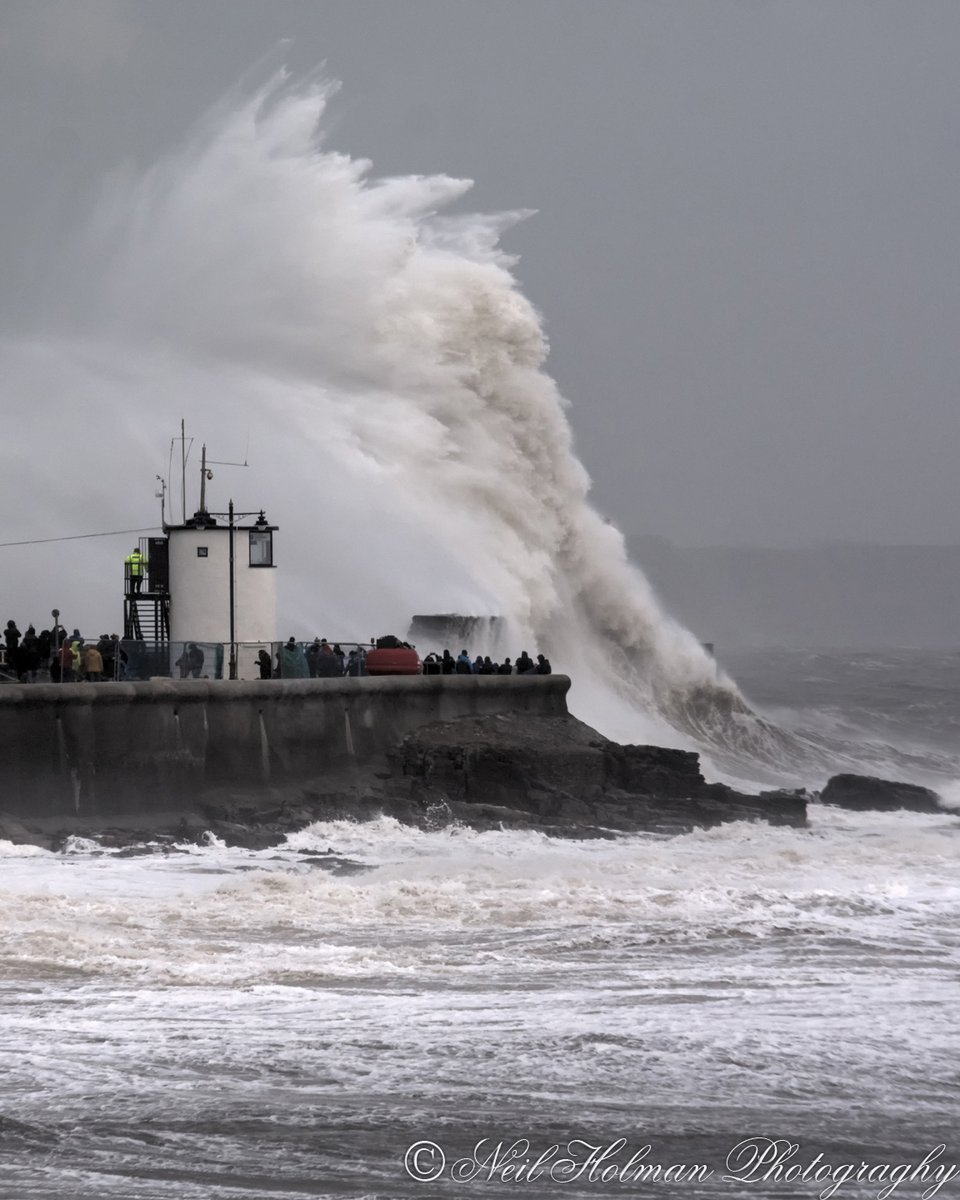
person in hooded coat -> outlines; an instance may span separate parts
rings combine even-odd
[[[17,650],[19,646],[21,635],[19,630],[13,620],[9,620],[4,631],[4,637],[6,649],[6,659],[7,663],[11,668],[15,668]]]
[[[278,662],[280,677],[285,679],[296,678],[309,678],[309,668],[302,648],[297,645],[292,635],[280,650],[278,656]]]
[[[340,677],[343,673],[342,659],[329,649],[318,654],[316,668],[316,675],[321,678]]]
[[[305,650],[305,657],[307,661],[310,678],[318,676],[318,664],[321,653],[321,643],[318,636]]]
[[[31,624],[24,635],[16,655],[16,672],[21,682],[35,682],[40,664],[39,642],[33,625]]]

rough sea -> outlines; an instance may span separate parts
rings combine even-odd
[[[78,840],[57,854],[0,842],[0,1197],[4,1200],[140,1200],[661,1195],[693,1197],[959,1196],[960,1024],[960,816],[844,812],[812,804],[807,830],[745,824],[669,837],[642,835],[578,842],[519,832],[415,831],[390,822],[313,824],[273,851],[249,852],[219,845],[115,852]],[[956,763],[960,654],[757,652],[724,661],[751,701],[789,728],[841,737],[881,773],[895,746],[944,782]]]
[[[0,844],[0,1200],[144,1200],[655,1195],[701,1197],[956,1196],[959,935],[958,815],[854,814],[812,806],[807,830],[736,824],[708,832],[576,842],[517,832],[413,831],[390,822],[312,825],[278,848],[257,853],[210,845],[116,851],[75,840],[61,854]],[[511,649],[543,650],[573,679],[572,710],[616,740],[708,746],[711,771],[750,784],[823,783],[830,769],[873,771],[957,791],[960,655],[760,653],[712,661],[696,633],[676,625],[628,557],[622,534],[594,508],[538,309],[523,293],[501,239],[527,212],[469,212],[470,181],[440,174],[376,175],[371,162],[328,147],[330,84],[277,74],[251,91],[243,84],[198,119],[179,147],[109,178],[69,244],[39,253],[31,270],[47,291],[34,328],[0,337],[0,390],[20,423],[0,449],[8,494],[41,497],[4,561],[7,612],[24,613],[81,579],[63,623],[93,632],[117,601],[117,495],[128,497],[132,526],[192,512],[198,449],[207,442],[218,466],[207,497],[219,512],[229,500],[277,519],[283,634],[398,632],[414,612],[498,616]],[[109,442],[110,478],[86,480],[78,506],[75,441],[48,435],[75,426],[77,412]],[[185,418],[195,444],[188,474],[170,439]],[[48,555],[35,553],[49,529],[72,535]],[[570,398],[589,421],[605,419],[587,395]],[[648,382],[638,379],[636,403],[658,404]]]

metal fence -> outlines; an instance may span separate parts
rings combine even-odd
[[[180,678],[253,680],[286,677],[331,677],[366,674],[365,658],[371,644],[354,642],[324,643],[316,639],[294,642],[292,655],[289,640],[234,643],[236,671],[231,675],[231,644],[227,643],[196,641],[180,642],[161,642],[122,638],[89,639],[68,637],[52,650],[50,659],[18,674],[16,664],[5,662],[6,656],[0,648],[0,682],[142,681],[159,677]],[[72,649],[66,654],[61,653],[65,641]],[[91,648],[96,650],[96,656],[88,653]]]
[[[227,679],[250,680],[284,678],[316,678],[367,675],[366,656],[376,643],[330,642],[319,639],[228,643],[201,641],[170,642],[131,638],[103,637],[95,640],[69,635],[52,643],[50,657],[25,670],[23,660],[8,663],[0,642],[0,683],[32,682],[141,681],[157,678],[222,680]],[[443,669],[438,650],[421,656],[420,670],[425,674],[440,674]],[[392,640],[393,648],[408,645]]]

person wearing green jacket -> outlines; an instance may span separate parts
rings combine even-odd
[[[138,548],[135,547],[125,560],[131,592],[141,592],[145,565],[145,561]]]

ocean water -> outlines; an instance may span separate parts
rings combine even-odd
[[[960,817],[843,812],[813,805],[803,831],[743,824],[673,837],[623,836],[610,841],[558,842],[530,832],[413,831],[390,822],[314,824],[277,849],[253,853],[216,845],[128,855],[76,841],[61,855],[0,843],[0,1197],[53,1199],[574,1196],[679,1194],[694,1197],[960,1195],[958,1113],[960,926]],[[960,657],[899,653],[855,655],[756,652],[730,663],[748,695],[791,729],[822,728],[888,760],[897,743],[946,779],[958,707]]]

